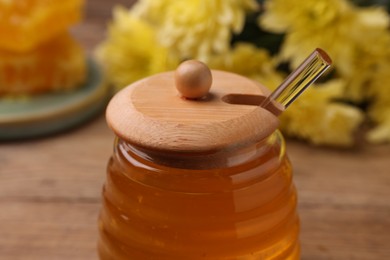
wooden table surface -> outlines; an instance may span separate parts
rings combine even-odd
[[[97,219],[100,206],[101,188],[105,178],[105,167],[112,150],[113,135],[107,127],[103,114],[82,126],[67,132],[44,138],[17,142],[0,143],[0,260],[83,259],[96,259]],[[390,259],[390,145],[372,146],[366,145],[354,150],[342,150],[311,147],[307,144],[288,140],[288,151],[295,169],[295,181],[299,194],[299,210],[302,223],[301,235],[302,259],[310,260],[333,259],[352,259],[357,260]],[[103,39],[107,22],[110,18],[113,3],[107,0],[90,0],[87,5],[85,21],[73,30],[77,37],[90,52],[98,42]],[[122,1],[127,7],[134,1]]]

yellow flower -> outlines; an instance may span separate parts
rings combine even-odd
[[[367,139],[371,142],[375,143],[390,142],[390,79],[389,75],[390,67],[390,54],[384,61],[377,69],[375,75],[370,83],[370,87],[368,91],[372,99],[371,101],[372,103],[368,111],[371,119],[377,125],[367,134]]]
[[[159,1],[151,0],[145,0],[139,2],[135,7],[135,14],[149,21],[159,28],[159,38],[163,45],[171,50],[176,52],[181,59],[192,58],[207,61],[212,54],[226,52],[229,48],[232,33],[240,33],[244,24],[246,12],[250,10],[255,10],[257,5],[255,0],[235,0],[215,1],[193,0],[181,1],[183,0],[163,0]]]
[[[166,14],[168,11],[170,7],[177,0],[138,0],[134,5],[131,10],[132,14],[146,21],[155,27],[157,27],[161,26],[164,22],[166,18]]]
[[[267,50],[258,48],[251,44],[247,43],[237,43],[227,54],[213,56],[208,63],[210,68],[228,71],[236,73],[253,79],[261,83],[271,89],[274,89],[282,82],[283,76],[275,70],[275,65],[270,56]]]
[[[382,115],[380,123],[375,127],[368,132],[367,137],[368,141],[372,143],[379,143],[390,142],[390,106],[381,108]]]
[[[135,81],[159,72],[170,70],[176,67],[178,63],[177,59],[169,55],[169,51],[158,42],[155,29],[147,23],[136,17],[130,12],[122,7],[115,7],[113,13],[114,17],[113,22],[109,27],[109,36],[97,49],[97,57],[104,67],[109,81],[118,89],[123,87]]]
[[[364,100],[371,96],[371,92],[376,91],[371,89],[371,81],[375,80],[384,62],[389,59],[390,34],[388,32],[389,18],[384,9],[380,8],[368,8],[364,9],[360,9],[356,11],[356,30],[351,30],[350,34],[352,35],[354,41],[354,45],[350,47],[354,49],[352,59],[348,62],[351,69],[350,74],[342,75],[349,80],[347,92],[349,98],[353,100]]]
[[[305,28],[310,30],[319,28],[328,27],[329,24],[336,23],[341,17],[350,12],[351,6],[346,0],[322,0],[312,1],[298,0],[294,1],[274,0],[266,0],[264,5],[265,13],[260,18],[260,22],[263,27],[272,31],[280,33],[283,33],[287,31]]]
[[[300,0],[294,1],[268,0],[265,5],[267,10],[260,20],[261,26],[272,31],[286,33],[280,56],[282,60],[291,61],[294,68],[316,47],[322,48],[328,52],[334,61],[334,65],[339,75],[347,80],[346,96],[351,99],[360,101],[365,99],[367,95],[365,88],[366,83],[375,72],[376,65],[388,48],[390,40],[387,30],[389,18],[384,9],[376,7],[366,8],[357,8],[345,0],[322,0],[312,1]]]
[[[332,57],[336,64],[341,60],[350,60],[351,53],[349,40],[351,27],[353,24],[352,13],[352,7],[344,0],[320,0],[314,1],[298,0],[294,1],[272,0],[265,1],[265,13],[260,18],[260,23],[262,27],[273,32],[286,33],[286,37],[284,41],[280,55],[283,60],[291,60],[293,67],[298,66],[308,55],[312,51],[318,47],[325,49]]]
[[[355,131],[362,122],[364,117],[361,111],[354,107],[339,103],[333,103],[333,99],[339,97],[342,93],[344,82],[341,80],[333,80],[320,86],[312,87],[307,90],[304,94],[295,101],[293,105],[286,110],[281,116],[281,128],[287,135],[306,140],[317,145],[342,146],[351,146],[355,141],[353,137]]]
[[[281,129],[285,134],[303,139],[316,144],[326,145],[349,146],[354,143],[353,134],[361,123],[363,119],[363,115],[361,111],[350,106],[336,103],[332,103],[334,99],[341,97],[345,86],[345,81],[340,80],[333,80],[323,85],[311,87],[301,96],[281,115]],[[266,50],[260,49],[248,43],[240,43],[235,45],[231,51],[224,55],[215,56],[210,60],[209,64],[211,68],[224,70],[234,72],[249,77],[258,81],[272,90],[276,88],[283,80],[283,76],[275,70],[274,63]]]

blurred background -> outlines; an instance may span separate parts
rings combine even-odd
[[[24,80],[42,68],[43,75],[58,75],[30,80],[29,88],[23,88],[15,73],[0,74],[0,87],[0,259],[96,259],[97,219],[101,202],[101,189],[105,178],[107,162],[112,153],[114,134],[107,128],[103,112],[107,101],[115,92],[136,80],[161,71],[173,69],[183,60],[193,58],[206,62],[212,68],[232,71],[254,79],[273,89],[315,47],[325,48],[334,60],[333,70],[299,99],[281,118],[281,128],[287,138],[287,149],[294,168],[294,179],[299,193],[299,211],[302,223],[301,235],[302,259],[390,259],[390,161],[390,80],[389,76],[390,62],[389,1],[349,1],[329,0],[288,2],[279,0],[259,1],[246,0],[210,2],[196,0],[182,1],[163,0],[135,1],[90,0],[85,2],[75,1],[58,9],[65,15],[52,26],[37,27],[40,34],[18,42],[17,29],[14,36],[3,28],[10,28],[24,19],[14,19],[10,26],[1,16],[0,41],[0,69],[9,66],[24,66]],[[18,14],[23,18],[24,10],[35,1],[23,0]],[[0,12],[10,12],[10,1],[2,1]],[[31,60],[41,63],[43,67],[32,65]],[[50,5],[55,11],[57,3]]]

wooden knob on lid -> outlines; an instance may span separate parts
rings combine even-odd
[[[207,95],[209,91],[212,84],[212,75],[210,69],[203,63],[199,61],[193,60],[189,60],[184,62],[176,69],[175,74],[175,81],[176,87],[179,92],[184,98],[193,99],[199,99]]]

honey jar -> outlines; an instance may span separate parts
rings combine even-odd
[[[100,259],[128,259],[135,260],[152,259],[173,260],[210,259],[214,260],[285,259],[299,259],[299,221],[297,211],[297,193],[292,181],[292,168],[286,153],[286,145],[278,128],[280,108],[273,106],[267,109],[258,105],[270,94],[265,87],[249,79],[229,72],[210,70],[199,62],[190,62],[174,71],[158,74],[131,84],[113,97],[106,111],[107,122],[116,135],[113,154],[108,164],[106,181],[103,190],[103,203],[99,220],[99,238],[98,247]]]

